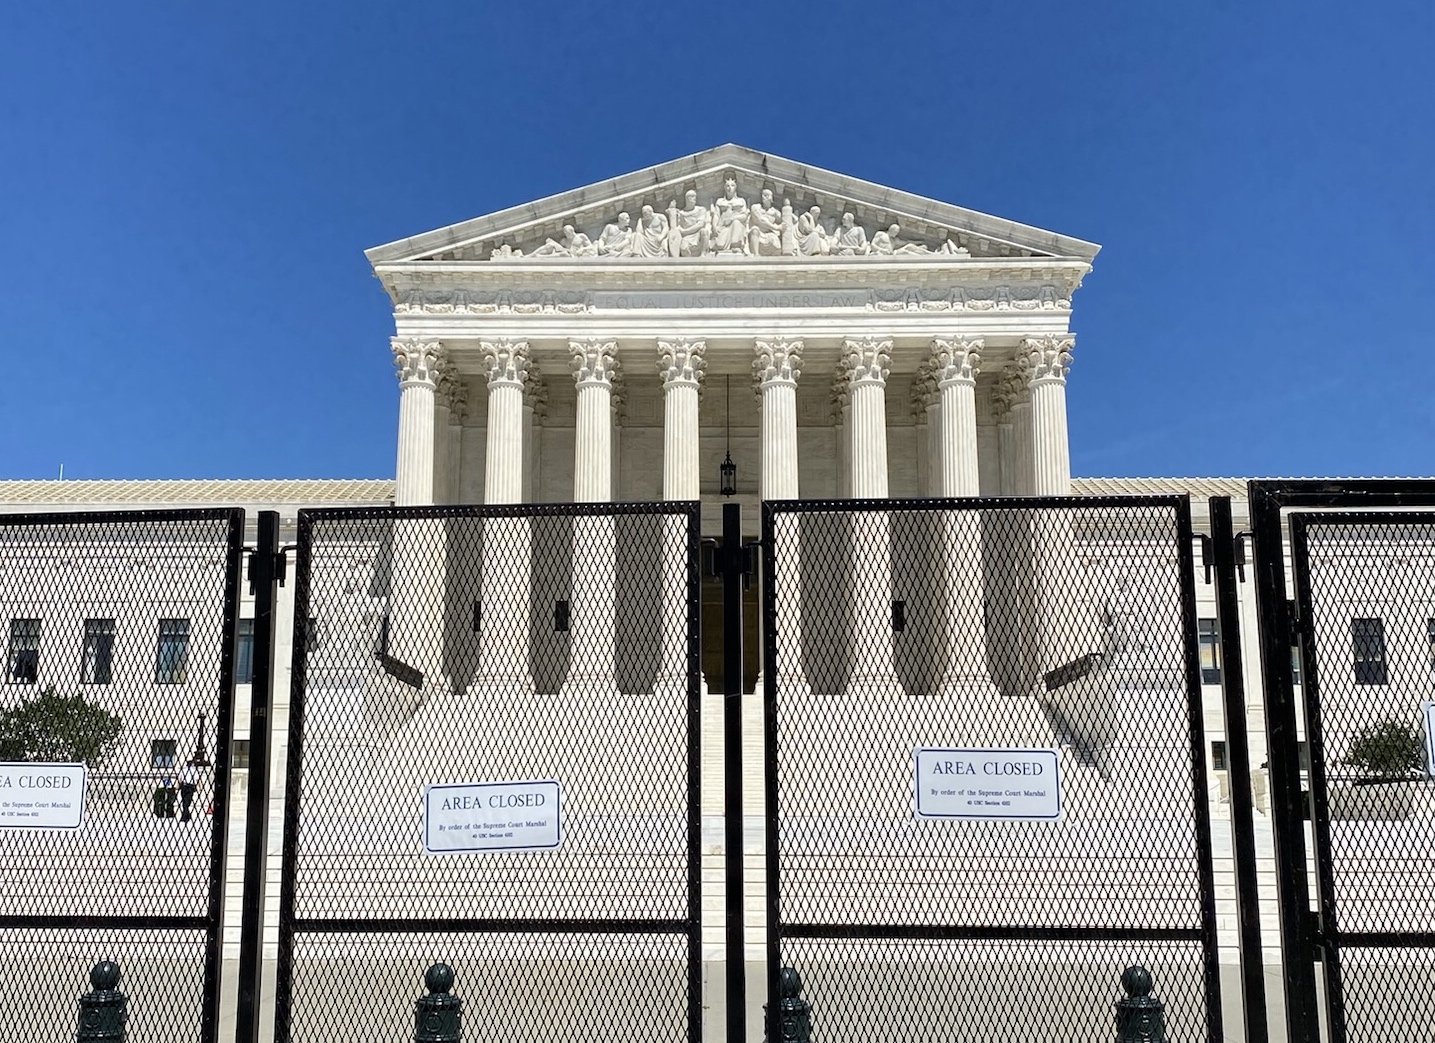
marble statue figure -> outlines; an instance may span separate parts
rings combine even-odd
[[[677,210],[675,201],[669,205],[670,232],[677,241],[677,247],[673,252],[675,256],[684,257],[703,256],[709,251],[711,212],[697,203],[697,192],[690,189],[684,193],[685,209]]]
[[[798,218],[797,229],[798,244],[800,253],[807,256],[827,255],[830,249],[827,234],[822,225],[820,207],[814,205]]]
[[[900,225],[892,224],[887,230],[880,230],[873,235],[870,245],[870,252],[875,255],[898,255],[927,254],[932,251],[924,244],[916,243],[899,243]]]
[[[769,189],[762,189],[760,202],[753,206],[750,212],[749,251],[753,256],[775,256],[783,253],[782,244],[781,213],[773,204],[773,192]]]
[[[713,219],[712,248],[718,253],[748,253],[748,205],[744,199],[736,194],[736,179],[730,176],[725,179],[723,194],[713,203],[712,210]]]
[[[629,256],[632,252],[633,231],[629,214],[622,211],[618,216],[616,223],[611,223],[605,226],[596,245],[596,251],[599,256],[616,257]]]
[[[855,217],[850,211],[842,215],[841,224],[831,248],[831,254],[842,256],[854,256],[867,254],[869,250],[869,243],[864,229],[855,223]]]
[[[633,239],[633,255],[642,257],[655,258],[669,256],[669,226],[667,217],[663,214],[656,212],[651,205],[643,205],[637,229]]]
[[[531,256],[538,257],[579,257],[596,255],[596,249],[587,235],[576,231],[572,224],[563,225],[561,242],[549,237],[542,246],[534,250]]]

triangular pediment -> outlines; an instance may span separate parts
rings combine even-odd
[[[556,260],[620,263],[631,261],[789,257],[816,260],[827,257],[908,259],[933,258],[1061,257],[1090,262],[1100,248],[1094,244],[731,144],[371,249],[366,254],[373,265],[489,261],[539,264]]]

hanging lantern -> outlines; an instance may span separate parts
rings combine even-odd
[[[727,497],[735,495],[736,491],[736,466],[732,459],[729,451],[726,455],[724,460],[720,466],[720,491],[722,496]]]

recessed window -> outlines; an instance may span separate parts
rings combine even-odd
[[[152,739],[150,750],[150,764],[152,769],[166,770],[174,768],[176,756],[176,739]]]
[[[1211,742],[1211,760],[1213,771],[1228,771],[1228,762],[1227,745],[1224,740],[1217,740]]]
[[[189,619],[161,619],[159,623],[159,631],[156,664],[156,684],[183,684],[187,678],[187,662],[189,646]]]
[[[88,684],[109,685],[112,680],[112,672],[115,623],[114,619],[86,619],[84,625],[81,665],[81,683]]]
[[[1385,685],[1387,680],[1386,651],[1382,618],[1356,618],[1351,620],[1354,676],[1356,684],[1369,685]]]
[[[236,739],[233,743],[232,767],[236,769],[245,769],[249,768],[250,740],[246,739]]]
[[[235,671],[235,684],[251,684],[253,679],[253,663],[254,619],[240,619],[238,623]]]
[[[1300,647],[1292,644],[1290,657],[1292,680],[1293,685],[1298,685],[1302,684],[1301,657]]]
[[[1219,684],[1221,680],[1219,637],[1217,619],[1198,619],[1198,634],[1200,658],[1201,678],[1203,684]]]
[[[317,651],[321,646],[321,634],[319,618],[310,615],[306,622],[304,633],[305,649],[307,653],[311,654]]]
[[[9,650],[7,680],[11,683],[33,684],[37,682],[41,624],[40,619],[12,619],[10,625]]]

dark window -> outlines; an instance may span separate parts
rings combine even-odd
[[[1221,680],[1219,637],[1216,619],[1198,619],[1198,635],[1200,656],[1201,678],[1203,684],[1219,684]]]
[[[236,739],[233,743],[233,752],[232,767],[236,769],[247,769],[249,765],[250,739]]]
[[[311,654],[317,651],[321,646],[320,624],[317,617],[308,616],[304,630],[305,652]]]
[[[162,619],[159,623],[159,632],[156,665],[156,684],[183,684],[187,677],[187,660],[189,645],[189,619]]]
[[[174,767],[176,756],[176,740],[170,739],[152,739],[151,744],[150,762],[152,769],[168,770]]]
[[[7,680],[11,683],[33,684],[37,682],[41,624],[40,619],[12,619],[10,626],[9,655]]]
[[[1386,652],[1382,618],[1354,618],[1351,623],[1355,683],[1367,685],[1382,685],[1387,684]]]
[[[1435,619],[1427,619],[1427,639],[1429,650],[1431,663],[1435,666]]]
[[[80,683],[106,685],[111,684],[115,628],[115,621],[111,619],[86,619],[84,626]]]
[[[238,623],[235,671],[235,683],[240,684],[251,684],[253,679],[253,619],[240,619]]]
[[[1301,656],[1300,647],[1292,644],[1290,660],[1291,664],[1292,684],[1297,685],[1302,684]]]
[[[1212,761],[1212,768],[1216,771],[1228,771],[1227,745],[1224,740],[1218,740],[1211,743]]]

